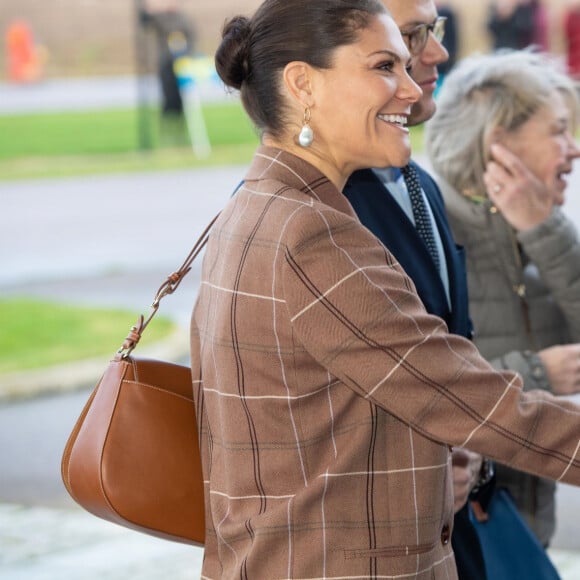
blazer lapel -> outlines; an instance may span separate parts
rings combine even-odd
[[[437,186],[430,177],[421,168],[417,167],[420,173],[422,187],[429,201],[440,236],[446,258],[449,280],[449,286],[452,312],[448,321],[449,331],[471,338],[473,333],[472,325],[469,318],[468,295],[466,277],[465,255],[463,247],[457,245],[448,222],[443,198]]]
[[[438,272],[425,246],[418,236],[413,224],[390,193],[386,192],[382,183],[372,170],[362,170],[354,173],[345,186],[344,193],[351,203],[361,222],[377,236],[392,253],[415,284],[418,293],[428,311],[441,317],[449,324],[450,313],[444,288]],[[436,213],[435,217],[439,231],[441,231],[440,222]],[[448,254],[447,247],[444,253]]]

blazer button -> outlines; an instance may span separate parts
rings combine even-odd
[[[451,532],[449,524],[445,524],[442,529],[441,536],[441,541],[443,545],[447,545],[449,543],[451,536]]]

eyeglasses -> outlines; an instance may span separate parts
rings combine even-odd
[[[426,46],[430,31],[439,43],[441,43],[445,34],[445,23],[448,18],[440,16],[436,18],[434,22],[430,24],[421,24],[409,32],[403,32],[401,33],[412,56],[417,56]]]

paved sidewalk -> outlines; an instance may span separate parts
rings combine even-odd
[[[0,577],[9,580],[190,580],[200,578],[203,553],[202,549],[162,540],[132,531],[101,520],[77,508],[66,510],[43,508],[25,508],[16,505],[0,505],[0,536],[2,548],[0,552]],[[564,580],[578,580],[580,576],[580,556],[576,552],[561,550],[550,550],[550,555]]]
[[[68,510],[0,504],[0,577],[9,580],[190,580],[200,578],[203,551],[199,548],[162,540],[132,531],[99,519],[78,508]]]

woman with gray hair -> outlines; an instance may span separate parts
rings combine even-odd
[[[560,209],[565,200],[566,178],[580,152],[573,136],[577,121],[578,101],[572,80],[556,70],[548,58],[537,53],[511,51],[467,58],[449,76],[440,94],[437,113],[429,124],[426,133],[428,155],[438,176],[456,241],[466,249],[470,312],[475,328],[475,344],[483,355],[498,369],[514,369],[523,376],[525,390],[544,389],[560,396],[580,392],[580,245],[575,227]],[[548,546],[555,529],[555,486],[553,482],[497,465],[497,484],[509,489],[522,513],[543,545]]]

